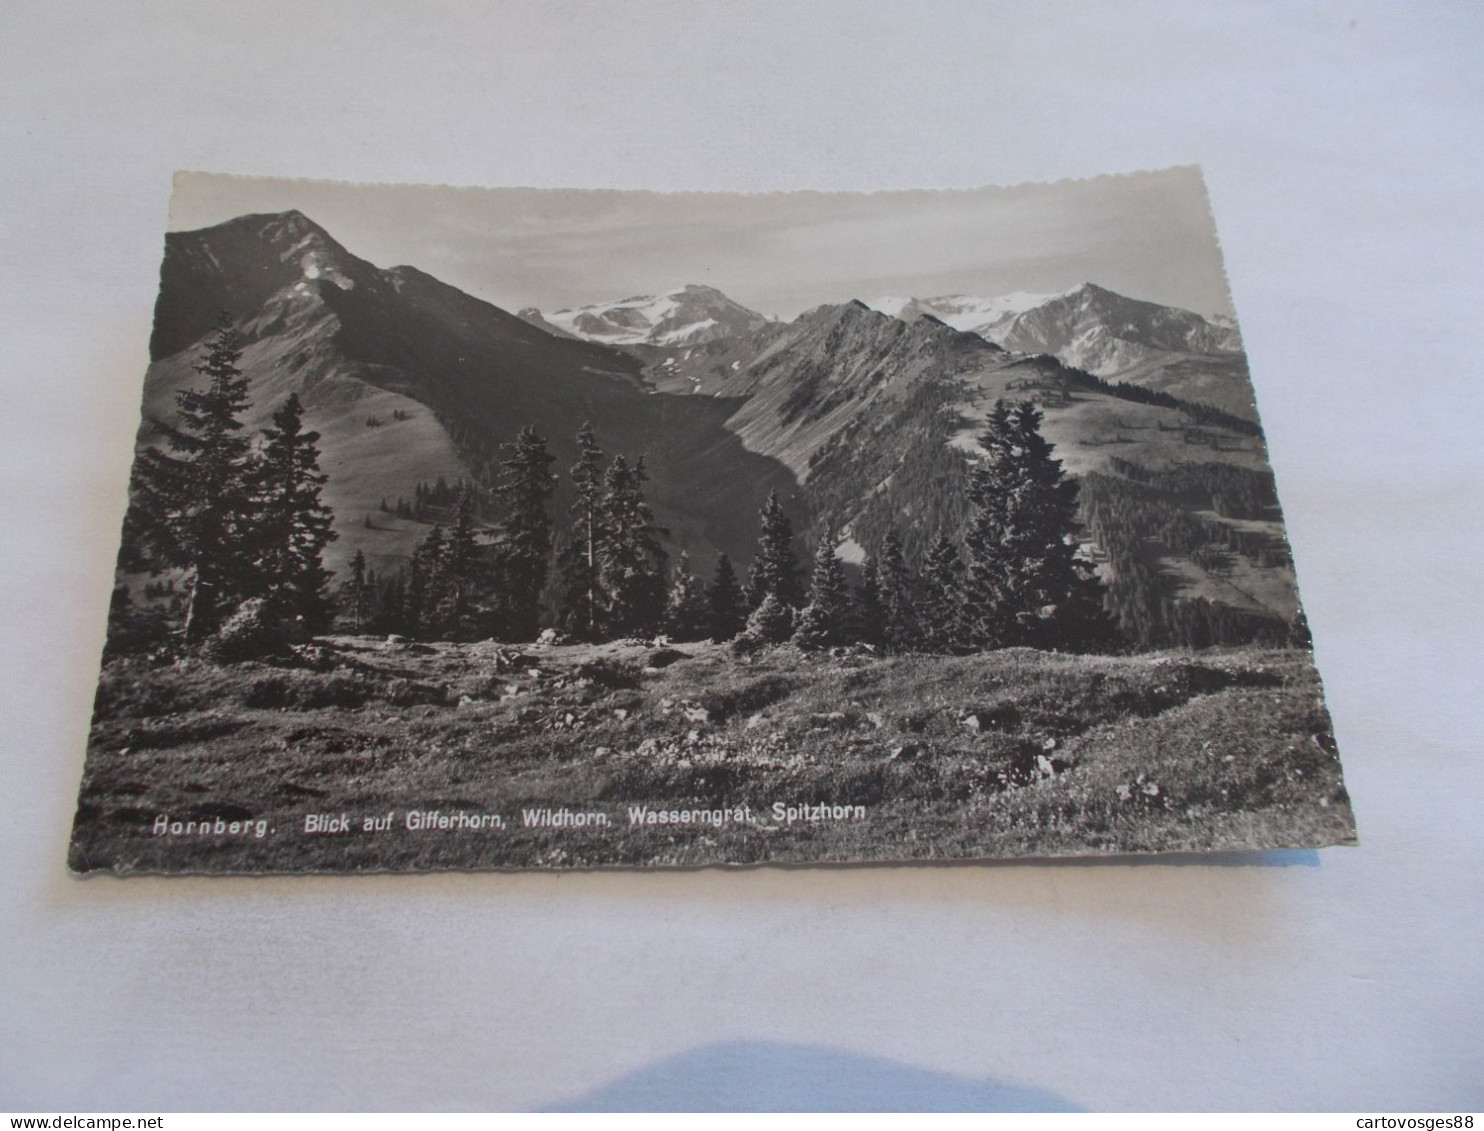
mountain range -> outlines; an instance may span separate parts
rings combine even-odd
[[[1186,310],[1126,297],[1090,282],[1057,294],[1018,292],[988,297],[957,294],[932,297],[882,297],[867,303],[870,308],[909,323],[927,317],[1019,353],[1044,354],[1103,378],[1135,384],[1255,420],[1241,339],[1234,324]],[[544,314],[535,308],[522,309],[520,316],[531,324],[559,336],[630,348],[650,365],[657,387],[669,392],[710,392],[734,363],[739,370],[746,359],[728,348],[761,331],[766,342],[778,325],[708,286],[687,286],[659,296],[641,296]]]
[[[532,307],[513,315],[406,265],[381,269],[353,255],[302,213],[242,216],[215,227],[167,235],[146,386],[142,443],[151,442],[149,418],[168,419],[220,311],[229,311],[246,339],[242,365],[252,382],[251,426],[259,427],[290,392],[297,392],[320,439],[326,499],[338,515],[332,569],[361,549],[377,570],[396,569],[428,527],[382,507],[437,479],[488,479],[505,443],[529,423],[547,438],[562,473],[576,461],[575,432],[590,420],[605,451],[645,457],[649,497],[672,550],[688,549],[702,570],[723,550],[743,565],[751,558],[759,503],[776,489],[807,544],[828,528],[844,539],[843,556],[856,561],[890,524],[902,532],[911,560],[919,559],[938,529],[964,520],[965,459],[994,399],[1036,397],[1046,413],[1043,429],[1071,473],[1125,476],[1124,465],[1169,469],[1201,459],[1255,475],[1267,472],[1236,328],[1086,284],[1062,295],[961,296],[826,304],[787,322],[767,319],[707,285],[544,314]],[[1143,551],[1179,592],[1285,618],[1297,607],[1287,567],[1237,562],[1206,570],[1175,549],[1151,544]],[[1249,529],[1281,540],[1277,512],[1245,520]],[[1180,504],[1204,522],[1227,522],[1197,500]],[[569,501],[562,486],[552,512],[560,516]]]

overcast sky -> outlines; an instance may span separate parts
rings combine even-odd
[[[171,209],[172,230],[198,229],[247,213],[299,209],[353,253],[382,267],[407,263],[508,310],[535,305],[544,311],[669,290],[690,283],[710,284],[752,309],[787,319],[819,304],[887,296],[998,295],[1014,291],[1057,292],[1089,280],[1122,294],[1211,314],[1232,312],[1205,192],[1197,169],[1182,169],[1006,188],[931,192],[761,194],[613,192],[344,184],[192,174],[177,175]]]

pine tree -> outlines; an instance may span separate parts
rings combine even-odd
[[[907,568],[902,544],[894,529],[889,528],[884,536],[879,564],[879,587],[883,626],[883,638],[886,646],[897,651],[907,650],[917,645],[920,634],[913,594],[913,581]]]
[[[476,534],[475,505],[472,490],[466,486],[458,494],[455,510],[455,521],[447,536],[443,551],[438,619],[443,635],[452,639],[468,639],[476,630],[475,613],[484,578],[484,564]]]
[[[114,588],[108,614],[105,656],[110,657],[147,652],[168,642],[169,628],[166,616],[156,604],[148,602],[142,606],[134,604],[127,584],[119,583]]]
[[[963,578],[963,565],[953,541],[946,533],[939,536],[932,545],[922,571],[921,627],[923,645],[930,650],[940,652],[953,650],[960,642],[962,634]]]
[[[712,640],[719,643],[731,640],[742,630],[746,622],[746,609],[744,596],[729,556],[724,552],[719,555],[716,570],[708,593],[710,609],[710,632]]]
[[[780,599],[776,593],[768,593],[761,604],[749,615],[743,630],[737,637],[737,641],[755,644],[779,644],[789,639],[794,629],[795,617],[794,609]]]
[[[591,425],[585,422],[578,433],[579,461],[570,471],[575,499],[570,509],[571,529],[561,560],[562,586],[561,616],[563,624],[572,635],[582,640],[596,640],[600,638],[604,600],[599,573],[600,558],[607,535],[603,502],[604,481],[601,450],[597,445]]]
[[[500,584],[500,631],[507,639],[532,641],[539,631],[540,599],[547,581],[553,542],[552,522],[545,509],[556,485],[550,467],[556,459],[547,452],[545,440],[530,425],[522,429],[514,442],[505,446],[510,454],[499,466],[499,475],[495,491],[503,509],[496,536],[496,563]]]
[[[408,580],[404,603],[404,620],[408,634],[436,638],[442,628],[439,614],[444,605],[446,590],[444,575],[445,561],[445,546],[442,526],[436,524],[414,549],[407,567]]]
[[[411,635],[416,631],[410,624],[408,612],[408,570],[401,570],[375,585],[375,597],[370,620],[373,631]]]
[[[996,401],[977,442],[985,454],[970,470],[967,494],[974,510],[964,538],[968,559],[963,589],[965,604],[960,621],[965,643],[977,646],[1006,644],[1010,635],[1002,622],[1007,615],[1008,597],[1001,594],[1014,567],[1013,548],[1008,544],[1018,475],[1009,404],[1001,398]]]
[[[711,604],[704,586],[691,570],[688,553],[682,551],[670,586],[665,613],[665,631],[674,641],[687,642],[703,640],[710,634],[712,615]]]
[[[323,564],[324,549],[339,536],[332,530],[333,512],[321,499],[321,489],[328,477],[319,471],[318,432],[304,430],[302,407],[296,394],[291,394],[272,417],[272,427],[262,430],[265,439],[257,475],[260,554],[258,566],[263,592],[272,613],[283,621],[297,621],[313,633],[327,631],[333,620],[333,604],[328,587],[331,574]]]
[[[414,637],[421,636],[427,601],[427,570],[419,556],[420,542],[410,557],[405,570],[405,579],[400,604],[400,616],[396,619],[393,631]]]
[[[224,312],[195,369],[205,380],[205,389],[182,389],[176,394],[177,423],[154,422],[155,431],[164,437],[167,449],[145,448],[138,453],[134,467],[126,542],[141,549],[154,563],[189,570],[193,577],[184,633],[188,642],[200,642],[215,631],[228,609],[255,589],[251,535],[255,528],[251,483],[255,463],[240,418],[249,406],[247,378],[239,370],[243,346],[229,316]]]
[[[749,606],[756,609],[768,594],[775,594],[786,606],[797,607],[802,601],[798,560],[793,547],[792,524],[783,510],[776,490],[771,493],[761,509],[761,528],[758,547],[754,557],[747,593]]]
[[[791,641],[801,649],[812,650],[845,643],[851,606],[850,592],[842,564],[836,553],[836,539],[829,532],[821,540],[815,554],[811,576],[810,600],[798,617]]]
[[[598,581],[603,597],[600,618],[601,635],[606,638],[628,635],[646,635],[655,632],[663,621],[666,596],[665,573],[668,559],[656,536],[662,533],[654,524],[652,513],[644,499],[642,487],[648,478],[642,457],[632,467],[621,454],[615,456],[605,476],[602,510],[606,538],[598,548]]]
[[[876,557],[873,553],[863,563],[860,582],[856,589],[853,634],[861,643],[878,648],[885,640],[885,611],[882,605],[879,578],[879,568]]]
[[[1109,645],[1111,629],[1102,610],[1102,589],[1091,567],[1078,553],[1076,518],[1077,482],[1064,476],[1060,461],[1051,457],[1052,447],[1039,433],[1041,415],[1030,401],[1011,408],[998,401],[980,443],[986,454],[970,475],[970,498],[976,509],[966,541],[969,554],[968,598],[970,623],[975,643],[988,646],[1025,645],[1049,648],[1085,648]]]
[[[358,549],[350,562],[350,577],[343,587],[345,604],[352,619],[354,631],[360,634],[369,618],[369,606],[376,587],[374,574],[368,578],[366,560],[362,550]]]

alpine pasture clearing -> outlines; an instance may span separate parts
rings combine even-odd
[[[966,656],[807,655],[785,646],[740,659],[721,645],[623,642],[601,645],[416,644],[340,636],[316,641],[280,664],[114,659],[103,667],[70,860],[78,872],[295,872],[933,860],[1278,848],[1354,842],[1353,820],[1316,674],[1307,651],[1239,649],[1086,657],[1016,649]],[[634,807],[678,814],[674,823],[631,823]],[[427,814],[463,815],[461,826],[411,828]],[[526,811],[549,810],[547,823],[528,825]],[[337,832],[306,832],[317,816]],[[792,820],[774,818],[774,805],[796,810]]]

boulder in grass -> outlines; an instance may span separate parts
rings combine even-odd
[[[447,689],[440,685],[424,684],[401,678],[390,681],[385,687],[385,700],[393,706],[403,708],[420,705],[435,706],[445,706],[448,701]]]
[[[539,667],[540,661],[535,657],[512,648],[502,647],[496,647],[493,656],[493,665],[495,671],[517,671]]]
[[[290,654],[292,635],[263,599],[255,598],[244,602],[220,627],[215,635],[204,643],[202,651],[207,658],[220,663],[238,663],[286,656]]]

